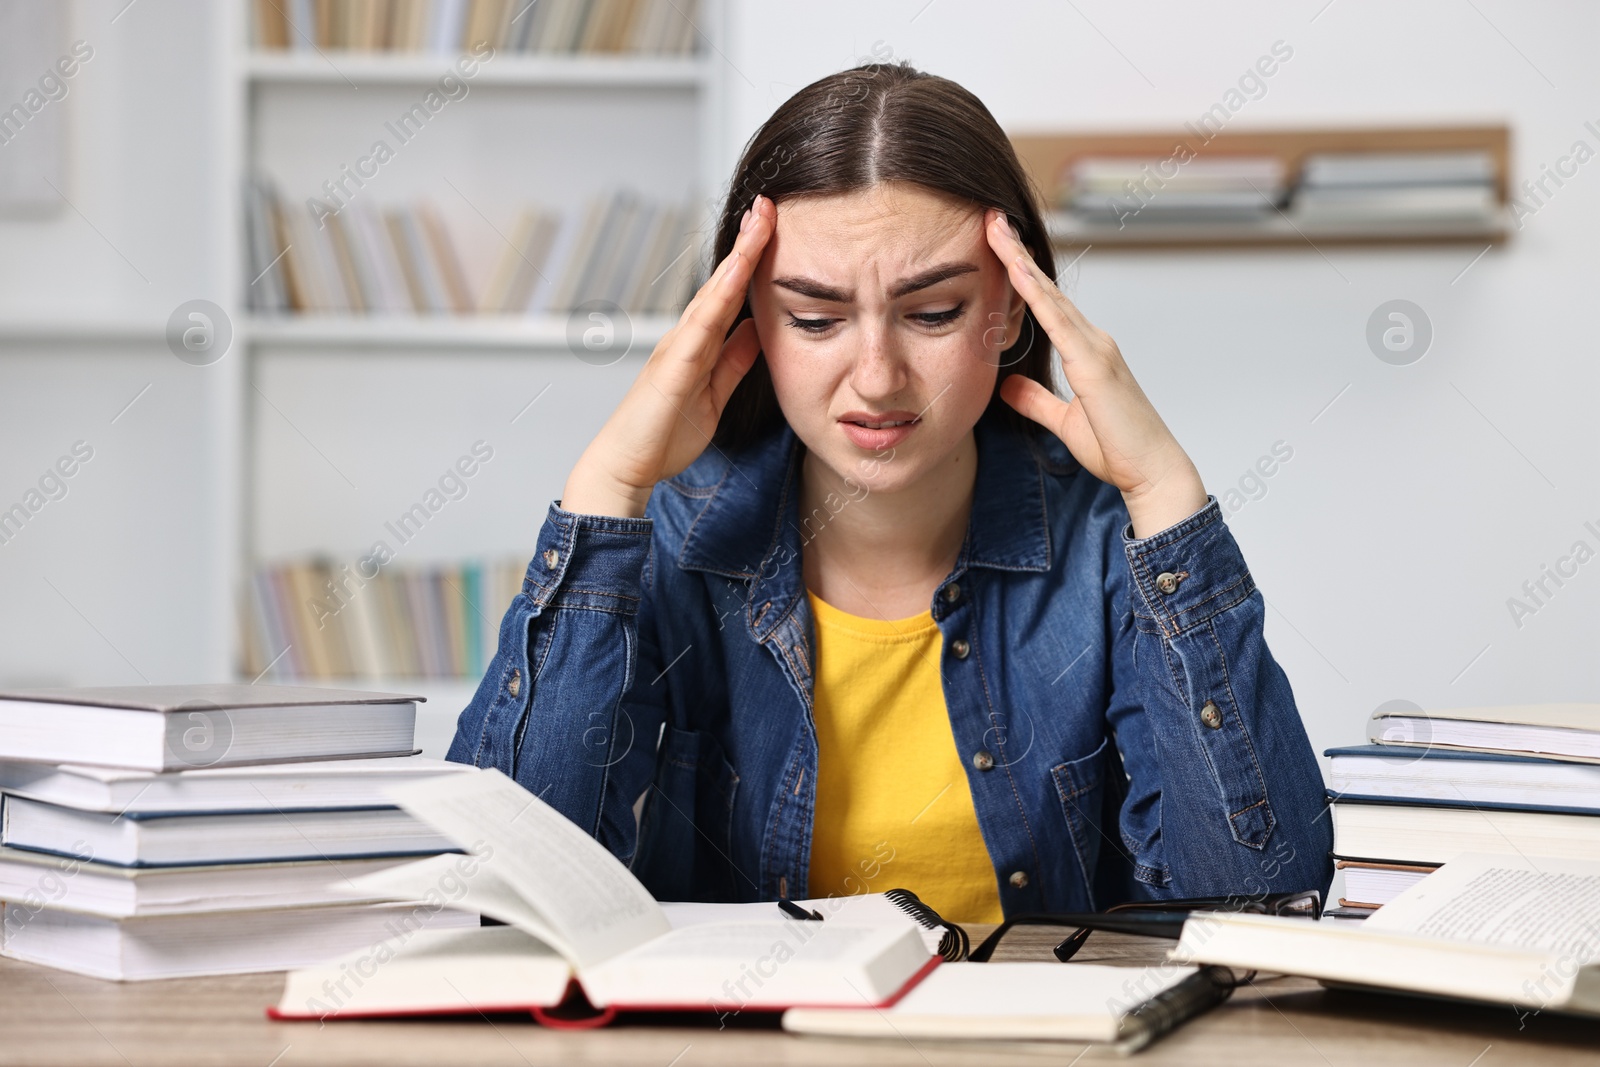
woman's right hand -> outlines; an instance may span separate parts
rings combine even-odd
[[[744,303],[752,272],[775,228],[776,208],[769,198],[758,195],[744,217],[734,247],[688,304],[676,324],[662,337],[624,398],[580,458],[567,481],[559,506],[574,513],[642,517],[655,483],[687,468],[707,447],[733,389],[753,365],[761,347],[752,318],[744,320],[730,336],[726,331]]]

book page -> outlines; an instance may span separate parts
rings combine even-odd
[[[508,923],[550,945],[570,960],[574,954],[570,945],[551,926],[537,908],[525,900],[478,857],[473,855],[443,854],[340,880],[328,887],[336,892],[363,898],[369,895],[397,901],[414,901],[475,912]]]
[[[1592,731],[1600,727],[1600,704],[1586,703],[1545,703],[1535,704],[1446,709],[1438,709],[1410,716],[1384,716],[1383,718],[1410,718],[1414,720],[1454,720]],[[1373,723],[1381,723],[1381,719],[1374,717]]]
[[[488,869],[546,920],[575,965],[585,969],[669,931],[667,917],[649,892],[602,844],[495,768],[391,788],[388,793],[402,808],[476,855]]]
[[[1366,929],[1405,932],[1451,939],[1493,943],[1574,959],[1579,965],[1600,959],[1600,861],[1505,855],[1463,854],[1408,889],[1365,921]]]
[[[594,1005],[672,1006],[709,1008],[787,1007],[799,1004],[878,1005],[933,962],[912,927],[854,926],[832,921],[773,920],[768,921],[708,923],[682,927],[579,975],[583,988]]]
[[[730,922],[698,924],[678,929],[631,952],[615,961],[620,965],[655,959],[689,960],[709,958],[737,963],[770,954],[776,957],[802,956],[810,962],[833,963],[860,961],[863,948],[880,946],[886,939],[882,929],[833,923],[802,922],[775,917],[769,922]]]
[[[938,955],[944,932],[943,927],[927,928],[881,893],[796,900],[796,905],[848,925],[910,926],[917,931],[932,955]],[[713,922],[741,922],[792,919],[771,901],[754,903],[663,902],[662,906],[673,928]]]
[[[571,973],[566,963],[547,946],[511,927],[476,927],[465,929],[416,931],[408,940],[396,937],[369,949],[320,965],[290,971],[275,1013],[281,1018],[318,1018],[380,1014],[507,1010],[553,1005],[562,999]]]

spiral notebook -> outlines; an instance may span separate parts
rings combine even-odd
[[[1145,967],[1030,962],[962,963],[940,967],[892,1006],[881,1010],[857,1008],[792,1008],[782,1016],[783,1029],[796,1033],[836,1037],[877,1038],[899,1043],[919,1039],[944,1042],[978,1042],[980,1048],[991,1048],[994,1041],[1076,1041],[1104,1043],[1119,1052],[1134,1052],[1226,999],[1236,982],[1225,968],[1165,965]]]

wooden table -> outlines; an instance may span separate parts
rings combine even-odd
[[[263,1013],[282,991],[281,974],[127,983],[102,981],[9,960],[0,960],[0,1064],[141,1066],[150,1065],[227,1064],[263,1067],[327,1064],[643,1065],[647,1067],[820,1064],[830,1067],[937,1067],[954,1064],[1068,1064],[1113,1058],[1102,1049],[1067,1043],[1040,1046],[896,1041],[870,1042],[794,1036],[777,1029],[775,1018],[742,1017],[720,1031],[712,1018],[679,1023],[626,1024],[592,1031],[551,1031],[518,1016],[384,1022],[276,1023]],[[1309,980],[1265,976],[1227,1002],[1134,1057],[1133,1064],[1329,1067],[1378,1067],[1389,1064],[1489,1067],[1501,1065],[1600,1063],[1600,1024],[1546,1015],[1522,1019],[1509,1007],[1471,1007],[1325,990]],[[1170,943],[1098,932],[1078,955],[1084,962],[1157,963]],[[1022,928],[1008,935],[996,959],[1047,958],[1061,931]]]

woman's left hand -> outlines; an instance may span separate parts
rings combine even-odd
[[[1018,293],[1022,295],[1057,350],[1072,398],[1065,401],[1035,380],[1014,372],[1001,383],[1000,396],[1017,411],[1052,431],[1090,474],[1121,489],[1137,538],[1148,537],[1188,517],[1208,502],[1199,473],[1133,377],[1112,337],[1091,324],[1036,263],[1002,211],[989,209],[985,234]]]

